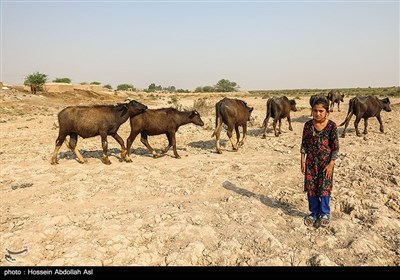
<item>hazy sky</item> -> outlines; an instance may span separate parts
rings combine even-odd
[[[69,77],[73,83],[100,81],[103,85],[110,83],[115,89],[118,84],[127,83],[139,88],[146,88],[152,83],[165,87],[173,85],[177,88],[193,89],[198,86],[215,85],[221,78],[237,82],[243,90],[261,89],[330,88],[399,86],[399,35],[400,1],[284,1],[95,1],[11,1],[1,0],[1,67],[0,80],[7,84],[23,84],[25,76],[37,71],[47,74],[50,82],[56,78]]]

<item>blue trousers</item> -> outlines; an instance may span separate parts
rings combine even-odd
[[[307,194],[309,209],[313,217],[317,217],[321,216],[325,214],[330,214],[330,196],[309,196],[309,194]]]

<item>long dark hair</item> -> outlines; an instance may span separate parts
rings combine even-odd
[[[314,108],[315,105],[320,104],[322,105],[325,110],[329,113],[329,102],[326,98],[322,97],[317,97],[319,98],[316,98],[312,104],[312,108]]]

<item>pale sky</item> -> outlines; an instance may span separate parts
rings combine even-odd
[[[0,81],[9,84],[21,85],[27,75],[37,71],[48,75],[48,80],[67,77],[74,83],[98,81],[116,88],[118,84],[127,83],[142,89],[153,83],[164,87],[171,86],[192,90],[199,86],[214,85],[222,78],[238,83],[242,90],[293,89],[316,89],[363,87],[387,87],[400,85],[399,24],[400,1],[167,1],[13,1],[1,0],[1,66]]]

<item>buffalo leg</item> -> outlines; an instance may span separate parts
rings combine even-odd
[[[235,131],[237,140],[236,142],[238,149],[241,145],[240,141],[239,143],[240,137],[239,126],[237,125],[235,125]]]
[[[247,131],[247,124],[244,124],[243,127],[243,134],[242,139],[239,143],[239,146],[243,146],[246,139]]]
[[[228,125],[227,134],[232,146],[233,150],[237,151],[238,149],[237,144],[233,142],[232,138],[233,134],[233,127],[232,125]]]
[[[171,137],[173,149],[174,154],[177,159],[181,158],[177,152],[176,143],[176,139],[174,131],[172,134],[171,132]]]
[[[136,138],[139,133],[138,131],[134,131],[132,130],[129,137],[127,139],[127,148],[126,146],[127,150],[126,161],[128,162],[132,162],[132,159],[130,157],[130,152],[132,144]]]
[[[345,133],[348,126],[351,118],[353,114],[352,112],[351,114],[349,114],[346,118],[344,123],[345,125],[344,129],[341,135],[342,138],[345,138]]]
[[[121,148],[121,158],[122,160],[126,160],[127,162],[127,150],[126,150],[124,142],[122,138],[116,133],[112,135],[111,136],[120,144]]]
[[[273,123],[273,127],[276,138],[279,134],[276,129],[276,127],[278,120],[274,119]]]
[[[80,163],[84,163],[86,162],[83,157],[80,153],[78,149],[77,148],[77,140],[78,135],[76,133],[72,133],[71,135],[70,133],[70,140],[68,145],[72,152],[74,152],[78,159],[79,164]]]
[[[57,137],[56,142],[55,149],[52,156],[51,163],[53,165],[58,164],[57,156],[60,149],[66,137],[66,135],[64,134],[59,134],[58,139]]]
[[[360,131],[359,133],[358,125],[361,119],[361,117],[357,116],[354,123],[355,128],[356,132],[356,133],[357,136],[361,136]]]
[[[330,112],[333,112],[334,103],[335,102],[331,101],[330,108]]]
[[[262,138],[266,138],[266,134],[269,118],[270,117],[266,117],[263,124],[264,126],[264,130]]]
[[[293,131],[293,129],[291,123],[291,119],[289,115],[287,118],[287,120],[289,124],[289,130],[292,131]]]
[[[105,133],[103,133],[99,136],[101,136],[101,140],[103,152],[102,161],[103,163],[108,165],[112,163],[111,162],[108,157],[108,149],[107,134]]]
[[[363,134],[367,134],[368,133],[367,128],[368,130],[368,118],[364,118],[364,129]]]
[[[338,102],[338,112],[342,111],[340,109],[340,102]]]
[[[171,133],[167,132],[166,135],[168,140],[168,144],[165,148],[161,150],[161,153],[164,154],[167,152],[168,152],[168,151],[173,144],[172,137]]]
[[[148,142],[148,135],[142,132],[141,135],[141,141],[148,149],[153,156],[155,158],[159,157],[159,154],[152,148]]]
[[[383,134],[384,132],[384,128],[380,114],[379,114],[375,117],[378,119],[380,126],[380,130]]]
[[[219,118],[217,118],[216,122],[216,126],[215,133],[214,133],[216,137],[216,150],[218,154],[221,154],[222,152],[221,150],[219,141],[222,128],[222,120]]]

